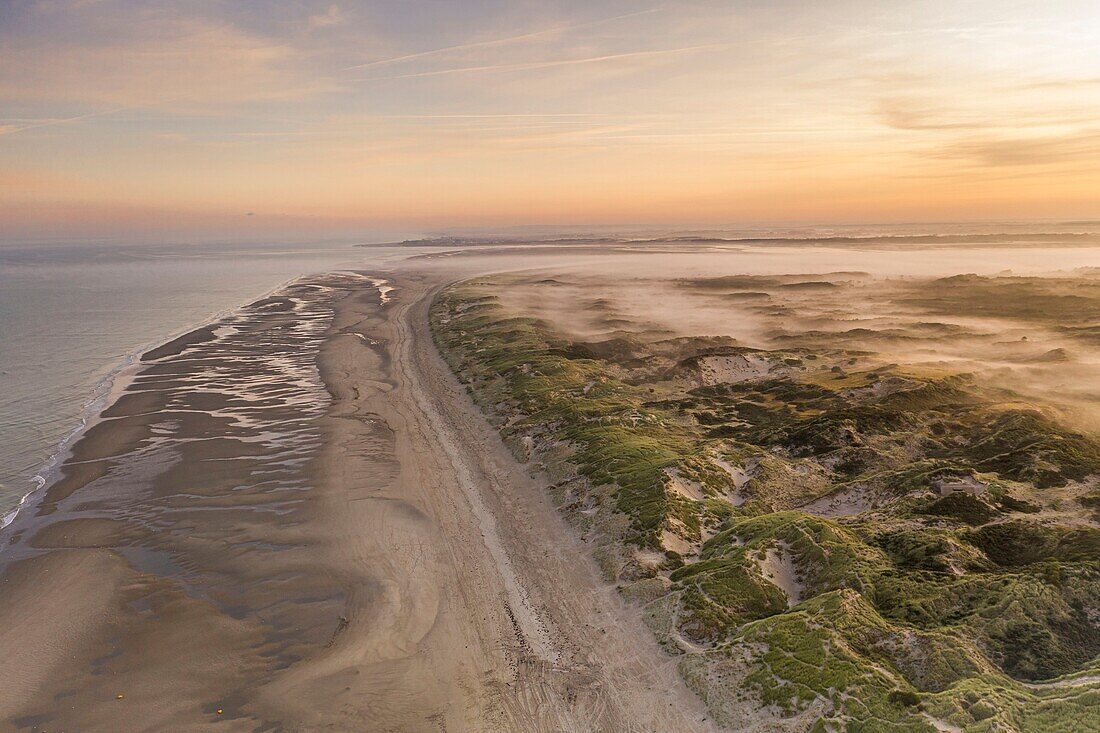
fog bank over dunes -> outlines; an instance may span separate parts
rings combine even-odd
[[[903,277],[852,270],[799,274],[665,277],[655,268],[616,268],[620,276],[593,266],[568,278],[534,277],[520,279],[499,295],[504,308],[540,318],[571,338],[596,341],[623,337],[653,340],[700,335],[730,337],[737,345],[768,349],[794,347],[859,351],[882,363],[898,363],[946,373],[968,373],[1055,409],[1082,428],[1100,426],[1100,397],[1091,386],[1100,383],[1100,271],[1085,267],[1034,275],[995,274],[989,275],[959,274],[942,277]]]

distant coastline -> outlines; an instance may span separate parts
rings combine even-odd
[[[827,235],[823,236],[757,236],[735,237],[687,235],[643,237],[593,236],[561,237],[554,238],[489,236],[481,237],[443,236],[401,241],[398,246],[407,247],[507,246],[524,245],[630,245],[707,244],[785,246],[876,245],[896,246],[908,244],[926,246],[975,246],[994,245],[1001,247],[1045,246],[1055,244],[1070,246],[1100,246],[1100,231],[1082,232],[1014,232],[951,234],[893,234],[854,236]],[[360,249],[393,245],[359,244]],[[1096,222],[1086,223],[1100,227]]]

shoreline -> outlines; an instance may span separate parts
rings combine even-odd
[[[14,506],[0,514],[0,558],[3,553],[5,531],[18,517],[21,512],[35,507],[37,501],[49,486],[59,478],[58,473],[70,456],[73,448],[80,438],[102,418],[102,414],[124,393],[134,375],[140,368],[146,355],[229,318],[256,301],[263,300],[305,278],[315,277],[320,273],[306,273],[289,279],[260,294],[246,299],[234,306],[220,310],[208,317],[192,323],[180,330],[150,340],[131,350],[119,361],[94,385],[91,396],[81,408],[77,423],[68,433],[57,442],[50,454],[29,478],[36,486],[27,491]]]
[[[161,730],[180,720],[179,701],[148,702],[151,718],[162,724],[129,721],[99,701],[117,697],[102,690],[102,685],[126,689],[127,699],[141,697],[136,687],[149,671],[196,653],[192,647],[213,643],[234,647],[251,668],[264,644],[256,622],[224,629],[229,597],[240,580],[232,556],[213,557],[200,547],[235,544],[238,530],[213,513],[192,526],[196,509],[222,510],[264,533],[283,531],[269,510],[294,506],[293,496],[307,488],[302,458],[315,442],[311,421],[327,408],[311,350],[328,328],[326,283],[340,276],[300,277],[222,314],[213,323],[232,322],[244,330],[226,334],[230,341],[201,341],[154,361],[136,357],[124,380],[114,380],[108,402],[73,439],[49,481],[31,503],[34,511],[20,512],[6,529],[0,564],[0,652],[23,662],[0,673],[0,718],[22,730],[29,720],[54,720],[68,729]],[[254,551],[256,579],[247,585],[258,587],[266,573],[263,558],[282,543]],[[272,476],[255,480],[250,496],[234,496],[233,487],[256,470]],[[62,691],[84,701],[70,713],[47,702]],[[100,668],[103,658],[132,659],[104,678]],[[218,609],[189,595],[201,587],[203,596],[224,598]],[[124,683],[125,668],[137,663],[138,676]],[[201,681],[216,671],[190,666]],[[174,687],[182,698],[187,684],[181,679]]]

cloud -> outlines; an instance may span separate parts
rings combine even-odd
[[[90,37],[78,43],[26,38],[0,46],[0,100],[17,100],[22,103],[63,103],[72,107],[90,106],[210,109],[259,101],[296,99],[333,88],[332,84],[302,68],[305,54],[292,45],[241,30],[234,26],[193,19],[154,15],[140,17],[116,35]]]
[[[878,120],[888,127],[901,130],[941,130],[982,128],[989,125],[986,121],[972,117],[968,118],[957,113],[951,113],[936,109],[925,101],[902,99],[879,100],[875,114]]]
[[[976,93],[966,102],[971,106],[947,108],[936,102],[918,98],[894,98],[878,100],[873,114],[880,123],[894,129],[908,131],[995,130],[1018,130],[1087,125],[1100,121],[1100,115],[1090,109],[1069,108],[1050,103],[1045,104],[1032,98],[1025,100],[1010,98],[1011,106],[1001,99],[984,99]]]
[[[1093,78],[1059,79],[1039,81],[1019,85],[1014,88],[1023,89],[1060,89],[1071,90],[1086,89],[1100,86],[1100,77],[1094,77]]]
[[[961,159],[989,167],[1033,166],[1048,165],[1078,164],[1085,161],[1092,161],[1095,168],[1100,168],[1100,130],[1086,130],[1065,134],[1026,138],[1022,137],[966,140],[953,143],[941,149],[932,157]]]
[[[311,28],[325,28],[343,25],[346,20],[339,6],[333,4],[323,13],[311,16],[308,20],[308,26]]]

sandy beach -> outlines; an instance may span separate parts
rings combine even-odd
[[[434,350],[426,319],[430,297],[453,275],[344,273],[303,280],[221,322],[149,352],[126,391],[76,443],[57,480],[4,531],[0,589],[0,731],[375,730],[379,731],[508,730],[702,731],[711,729],[705,709],[679,679],[674,660],[660,651],[635,609],[625,605],[552,506],[539,482],[515,461]]]

